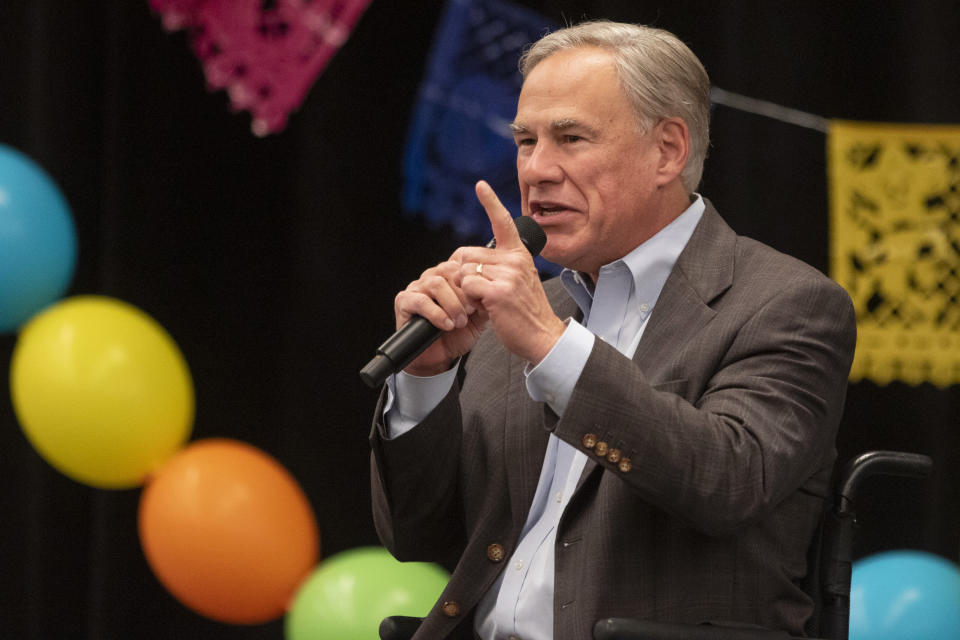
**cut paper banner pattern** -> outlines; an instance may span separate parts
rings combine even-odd
[[[831,196],[831,275],[851,294],[858,317],[858,345],[850,379],[867,379],[883,385],[895,379],[912,384],[927,382],[943,387],[960,382],[960,126],[883,124],[832,121],[827,139]]]
[[[249,111],[254,116],[251,127],[255,135],[262,136],[283,130],[290,114],[299,108],[308,90],[336,52],[344,43],[371,0],[150,0],[151,8],[161,15],[166,30],[186,29],[191,33],[192,48],[202,63],[210,90],[227,89],[232,109]]]
[[[440,21],[412,120],[404,161],[405,177],[403,207],[406,213],[423,215],[433,227],[450,226],[460,239],[487,239],[491,234],[489,222],[474,193],[474,185],[480,178],[488,181],[513,215],[520,215],[520,203],[515,164],[516,149],[509,126],[514,117],[522,80],[516,64],[524,47],[538,39],[555,25],[541,15],[503,0],[450,0]]]

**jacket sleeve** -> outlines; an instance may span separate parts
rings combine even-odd
[[[710,364],[686,377],[651,385],[641,366],[598,339],[562,418],[546,418],[547,428],[630,485],[643,499],[684,520],[707,535],[726,535],[764,516],[779,503],[833,461],[836,430],[840,419],[856,335],[853,308],[845,291],[822,276],[783,284],[783,288],[727,321],[720,314],[689,344],[678,350],[678,358]],[[594,442],[603,440],[607,447],[597,447]]]
[[[385,431],[382,408],[385,392],[381,395],[370,436],[371,450],[371,480],[374,523],[382,543],[398,560],[438,562],[448,566],[458,558],[466,541],[460,507],[458,476],[461,435],[458,383],[424,421],[400,437],[388,440],[383,437]]]

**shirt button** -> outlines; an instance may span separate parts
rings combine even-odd
[[[496,563],[500,562],[504,559],[505,555],[504,547],[498,543],[492,543],[487,548],[487,556],[490,561]]]
[[[558,503],[562,503],[563,494],[562,492],[558,492],[556,495],[556,502]]]
[[[518,560],[515,564],[515,570],[520,571],[523,567],[523,562],[522,560]]]
[[[646,312],[649,310],[649,306],[645,303],[643,304],[641,304],[639,308],[640,308],[641,312]]]

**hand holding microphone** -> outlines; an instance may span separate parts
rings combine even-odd
[[[450,260],[428,270],[405,293],[419,296],[417,304],[435,322],[445,328],[438,328],[422,315],[414,315],[378,348],[375,355],[360,372],[361,379],[370,387],[380,387],[388,376],[405,368],[447,332],[445,339],[449,343],[442,346],[436,360],[450,362],[470,349],[481,331],[486,320],[486,311],[476,309],[460,288],[466,249],[459,249]],[[546,234],[529,216],[513,219],[520,242],[534,256],[539,254],[546,242]],[[482,261],[473,266],[473,275],[482,276]],[[480,252],[497,246],[497,235],[485,248],[474,248]],[[445,313],[444,308],[457,310],[454,320]],[[403,312],[398,308],[398,317]]]

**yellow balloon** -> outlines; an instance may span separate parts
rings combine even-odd
[[[128,303],[102,296],[78,296],[61,301],[35,316],[22,328],[13,352],[10,375],[13,404],[18,420],[29,441],[46,461],[72,479],[99,488],[131,488],[139,485],[185,443],[191,432],[194,413],[194,391],[187,364],[170,335],[150,316]]]

